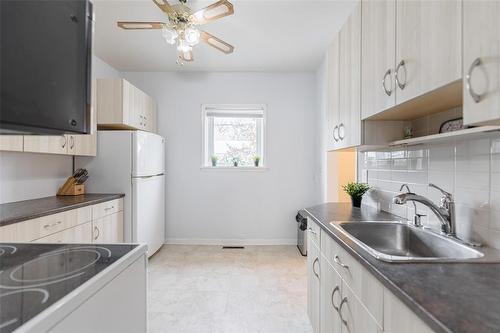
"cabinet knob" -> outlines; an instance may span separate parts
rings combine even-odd
[[[482,95],[475,92],[472,86],[471,79],[474,69],[479,66],[483,64],[481,58],[476,58],[472,63],[469,68],[468,72],[466,76],[466,88],[469,93],[469,94],[474,101],[475,103],[479,103],[481,101]]]
[[[340,266],[345,269],[349,269],[349,266],[343,263],[342,262],[337,254],[336,256],[335,254],[334,258],[334,262]]]
[[[333,130],[333,137],[335,142],[338,142],[339,141],[338,134],[339,127],[336,125]]]

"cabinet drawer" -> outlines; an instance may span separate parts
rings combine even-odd
[[[88,222],[65,230],[37,239],[32,242],[39,243],[92,243],[92,222]]]
[[[0,241],[5,242],[28,242],[75,226],[87,222],[91,221],[91,207],[89,206],[63,212],[38,218],[13,224],[0,228]]]
[[[377,279],[346,251],[331,237],[322,230],[321,240],[322,238],[321,250],[325,257],[334,267],[339,273],[347,285],[351,288],[354,293],[361,301],[380,326],[382,326],[383,320],[383,308],[379,305],[383,303],[383,286]]]
[[[116,213],[120,211],[123,211],[123,199],[118,199],[114,200],[105,202],[92,206],[92,220],[95,220],[103,217],[109,215]]]
[[[321,235],[321,228],[317,223],[313,222],[311,218],[307,218],[307,227],[308,227],[307,231],[309,235],[308,240],[312,240],[316,245],[319,249],[320,247],[321,241],[320,243]]]

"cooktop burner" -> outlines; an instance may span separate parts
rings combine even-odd
[[[49,244],[0,244],[0,333],[11,332],[24,323],[75,289],[113,263],[137,246],[120,244],[106,245],[76,244],[71,245]]]

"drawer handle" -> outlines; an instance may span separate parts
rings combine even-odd
[[[319,258],[315,258],[314,262],[313,260],[312,268],[313,272],[318,279],[320,278],[318,273],[317,273],[315,269],[315,265],[318,261],[319,263]]]
[[[53,227],[54,227],[62,223],[62,221],[58,221],[52,224],[47,224],[42,227],[46,229]]]
[[[334,258],[334,262],[340,266],[345,269],[349,269],[349,266],[341,262],[341,261],[338,255],[335,255]]]
[[[100,235],[100,231],[98,227],[96,226],[94,226],[94,231],[95,237],[94,235],[94,240],[97,240],[98,239]]]
[[[348,326],[348,322],[344,319],[342,313],[342,309],[344,304],[348,303],[348,301],[347,297],[344,297],[341,302],[339,306],[339,311],[338,311],[340,318],[342,322],[346,327]]]
[[[108,211],[114,209],[114,206],[110,206],[112,207],[107,207],[103,209],[106,211]]]
[[[312,228],[308,228],[307,231],[308,231],[315,235],[317,234],[316,231],[315,232]]]
[[[339,286],[336,286],[333,290],[331,296],[331,303],[334,309],[338,312],[339,312],[339,307],[335,305],[334,298],[336,292],[340,292],[340,290]]]

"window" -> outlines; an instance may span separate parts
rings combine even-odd
[[[204,131],[204,149],[203,160],[204,166],[211,167],[262,167],[265,162],[265,105],[204,105],[202,108],[203,113]]]

